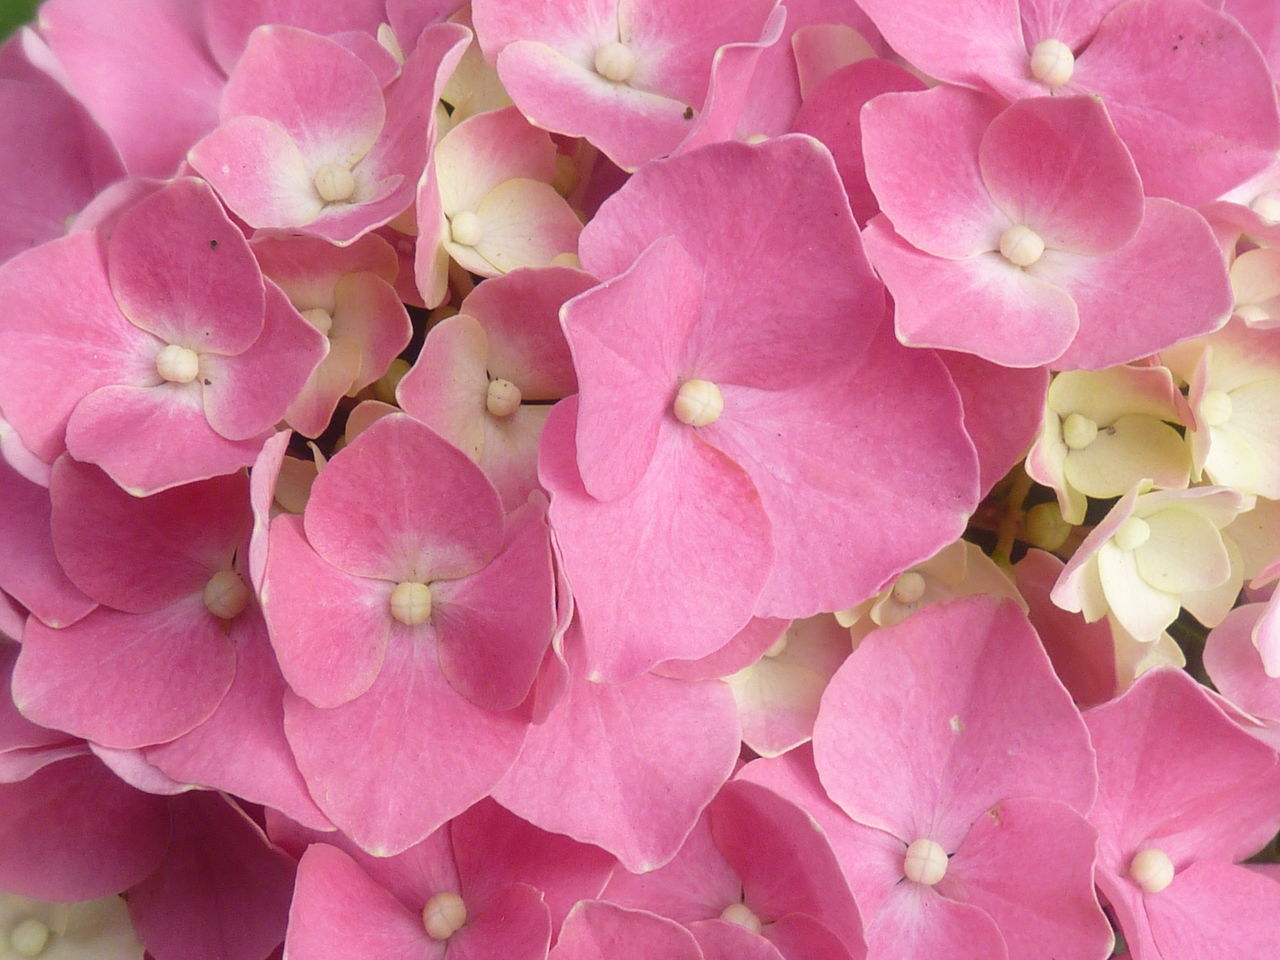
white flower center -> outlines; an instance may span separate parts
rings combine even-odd
[[[1135,551],[1149,540],[1151,533],[1151,528],[1146,521],[1138,517],[1129,517],[1119,527],[1113,537],[1113,543],[1123,551]]]
[[[206,584],[203,593],[203,601],[209,612],[220,619],[229,620],[240,614],[248,604],[251,596],[250,591],[243,579],[236,571],[228,569],[215,573]]]
[[[1168,855],[1160,848],[1147,848],[1136,854],[1129,866],[1129,876],[1141,889],[1148,893],[1157,893],[1168,887],[1174,877],[1174,866]]]
[[[461,246],[470,247],[476,246],[483,239],[483,229],[481,221],[477,214],[471,211],[461,211],[452,218],[450,226],[451,238],[453,242]]]
[[[423,582],[408,581],[397,584],[390,597],[390,605],[392,616],[405,625],[414,626],[424,623],[430,618],[432,609],[432,595],[429,587]]]
[[[21,957],[35,958],[42,953],[50,938],[51,932],[49,927],[39,920],[30,917],[23,920],[15,926],[10,934],[9,940],[12,950]]]
[[[684,382],[680,387],[673,405],[673,412],[677,419],[688,425],[696,427],[706,426],[716,421],[724,410],[724,401],[722,393],[716,384],[707,380],[693,379]]]
[[[1062,429],[1064,442],[1070,450],[1081,450],[1092,444],[1098,435],[1098,426],[1096,422],[1078,413],[1071,413],[1063,422]]]
[[[1031,266],[1041,258],[1045,249],[1044,240],[1026,225],[1018,224],[1010,227],[1002,233],[999,242],[1000,253],[1010,262],[1019,267]]]
[[[313,308],[302,311],[302,316],[314,327],[321,333],[328,336],[331,330],[333,322],[333,318],[329,311],[323,308]]]
[[[343,202],[349,200],[355,192],[355,180],[349,168],[337,163],[326,163],[319,167],[314,177],[313,184],[320,198],[327,203]]]
[[[1036,44],[1032,51],[1030,61],[1030,72],[1033,77],[1051,89],[1062,86],[1071,80],[1074,70],[1075,59],[1070,47],[1056,39],[1046,39]]]
[[[762,928],[762,922],[745,903],[732,903],[722,911],[720,918],[725,921],[745,928],[754,933],[759,933]]]
[[[919,838],[908,846],[903,865],[903,873],[908,880],[928,886],[935,885],[943,879],[946,873],[948,862],[947,854],[941,845],[931,839]]]
[[[157,372],[166,381],[183,384],[192,382],[199,374],[199,356],[194,350],[174,344],[170,344],[161,349],[155,359]]]
[[[511,381],[499,378],[490,381],[486,396],[486,408],[490,414],[496,417],[506,417],[512,415],[519,409],[522,399],[521,390]]]
[[[458,894],[453,892],[440,892],[431,897],[424,906],[422,914],[426,932],[432,939],[440,941],[447,940],[465,924],[467,919],[467,910],[464,902]]]
[[[623,83],[630,79],[636,69],[637,59],[630,47],[623,43],[615,41],[603,45],[596,50],[594,57],[594,66],[597,73],[603,77],[615,83]]]
[[[1205,423],[1212,427],[1222,426],[1230,419],[1233,411],[1233,401],[1229,394],[1221,390],[1212,389],[1205,392],[1201,400],[1198,412]]]
[[[892,599],[899,603],[907,605],[914,603],[921,599],[925,592],[927,584],[924,576],[915,571],[908,570],[899,576],[892,589],[891,593]]]

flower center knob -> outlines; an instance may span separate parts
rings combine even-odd
[[[329,311],[323,308],[313,308],[302,311],[302,316],[314,327],[321,333],[328,336],[331,330],[333,322],[333,318]]]
[[[1070,81],[1074,72],[1075,59],[1071,49],[1064,43],[1056,39],[1046,39],[1036,44],[1032,51],[1030,61],[1030,70],[1032,77],[1051,88],[1057,88]]]
[[[496,417],[506,417],[516,413],[522,401],[522,394],[518,387],[510,381],[500,378],[489,381],[486,397],[486,408],[490,414]]]
[[[1037,262],[1044,253],[1045,247],[1043,239],[1026,225],[1018,224],[1010,227],[1002,233],[999,242],[1000,253],[1010,262],[1019,267],[1027,267]]]
[[[1198,411],[1206,424],[1212,427],[1220,426],[1226,423],[1231,417],[1233,410],[1233,402],[1231,396],[1224,391],[1212,389],[1205,392],[1201,400]]]
[[[903,870],[904,875],[908,880],[928,886],[934,885],[941,881],[946,873],[948,862],[947,854],[941,845],[931,839],[920,838],[909,845],[904,859]]]
[[[356,184],[353,174],[346,166],[336,163],[326,163],[319,167],[314,177],[313,184],[321,199],[328,203],[344,202],[350,199],[354,193]]]
[[[1119,526],[1112,540],[1121,550],[1128,551],[1136,550],[1149,540],[1151,533],[1150,525],[1140,517],[1129,517]]]
[[[199,356],[194,350],[174,344],[170,344],[164,347],[157,355],[155,361],[158,374],[166,381],[183,384],[192,382],[199,374]]]
[[[430,618],[432,607],[432,595],[429,587],[423,582],[408,581],[397,584],[390,597],[390,604],[392,616],[404,625],[415,626],[425,622]]]
[[[1141,889],[1148,893],[1157,893],[1169,886],[1174,877],[1174,866],[1169,856],[1160,848],[1147,848],[1136,854],[1129,866],[1129,876]]]
[[[673,406],[674,416],[683,423],[696,427],[706,426],[716,421],[724,410],[724,401],[722,393],[716,384],[707,380],[693,379],[684,382],[680,387]]]
[[[50,938],[50,928],[38,919],[29,917],[23,920],[14,927],[9,938],[11,948],[18,956],[33,958],[38,956],[42,953]]]
[[[453,892],[442,892],[434,895],[425,904],[422,914],[426,931],[431,938],[440,941],[448,939],[466,924],[467,910],[464,902],[458,894]]]
[[[732,903],[721,912],[720,919],[737,925],[757,934],[762,930],[762,922],[745,903]]]
[[[623,83],[630,79],[635,70],[637,59],[630,47],[623,43],[615,41],[603,45],[596,50],[594,57],[594,66],[597,73],[606,79],[616,83]]]
[[[477,214],[471,211],[462,211],[452,218],[450,228],[452,241],[460,246],[473,247],[477,245],[483,237],[483,229],[480,219]]]
[[[1072,450],[1081,450],[1092,444],[1098,435],[1098,426],[1096,422],[1078,413],[1073,413],[1064,419],[1062,428],[1064,441],[1067,447]]]
[[[248,604],[251,594],[243,579],[236,571],[228,569],[215,573],[206,584],[203,593],[203,601],[209,612],[220,619],[231,620],[242,612]]]
[[[897,579],[891,592],[892,598],[900,604],[913,604],[922,598],[927,586],[925,578],[919,573],[915,571],[906,571]]]

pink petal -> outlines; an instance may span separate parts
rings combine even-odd
[[[445,318],[431,328],[414,364],[397,385],[395,396],[405,411],[476,460],[483,455],[486,437],[485,420],[489,416],[485,405],[490,378],[487,368],[488,339],[482,326],[472,317],[460,314]]]
[[[737,924],[713,918],[690,924],[688,928],[696,940],[705,960],[787,960],[776,947],[759,934],[752,932]],[[816,956],[813,960],[827,960]]]
[[[585,900],[576,906],[565,921],[559,940],[548,956],[548,960],[615,960],[622,952],[635,960],[703,960],[703,955],[692,934],[674,922],[647,912],[628,910],[603,901]]]
[[[486,195],[475,210],[481,226],[482,238],[466,258],[465,251],[451,247],[455,259],[481,275],[507,272],[519,268],[546,267],[563,254],[576,254],[582,223],[566,200],[548,183],[526,179],[505,181]]]
[[[364,849],[379,857],[400,853],[491,792],[515,759],[525,738],[526,726],[518,718],[477,708],[452,690],[440,671],[431,645],[419,643],[408,629],[393,630],[382,671],[367,693],[341,706],[324,711],[289,693],[285,699],[285,729],[299,766],[318,805],[330,819]],[[388,779],[386,770],[403,769],[401,777]],[[438,736],[441,729],[451,731],[448,738]]]
[[[983,135],[978,153],[982,177],[992,199],[1014,223],[1029,226],[1051,247],[1088,255],[1102,254],[1120,248],[1135,235],[1143,219],[1143,186],[1125,143],[1120,140],[1100,99],[1088,96],[1040,97],[1016,102],[993,120]]]
[[[792,960],[807,958],[814,960],[865,960],[867,953],[865,944],[860,943],[852,947],[846,946],[837,936],[816,920],[803,914],[789,914],[771,924],[763,931],[763,935],[778,948],[783,957]]]
[[[731,640],[718,650],[698,660],[670,660],[656,666],[653,672],[676,679],[697,680],[726,678],[755,664],[782,636],[791,625],[786,619],[752,618]]]
[[[203,18],[210,49],[224,72],[231,73],[255,27],[261,24],[277,24],[297,27],[324,34],[361,30],[373,34],[386,16],[386,5],[381,0],[336,0],[299,5],[282,0],[212,0],[204,5]]]
[[[1274,598],[1269,605],[1247,604],[1232,610],[1222,622],[1210,632],[1204,651],[1204,665],[1215,687],[1238,707],[1255,716],[1271,720],[1280,719],[1280,682],[1265,672],[1265,657],[1254,645],[1252,638],[1268,612],[1277,605]]]
[[[1007,216],[993,202],[979,166],[979,149],[986,129],[1000,112],[999,103],[972,91],[946,85],[922,92],[886,93],[866,105],[862,112],[862,140],[867,179],[882,211],[898,234],[914,247],[939,257],[966,258],[997,248],[1001,231],[1008,225]],[[1010,0],[995,0],[1006,6]]]
[[[394,581],[459,578],[482,568],[499,550],[502,540],[502,513],[497,493],[474,464],[431,430],[405,415],[381,418],[332,459],[315,481],[305,516],[306,537],[319,555],[351,575],[384,578]],[[422,475],[421,464],[432,464],[430,474]]]
[[[464,120],[442,137],[435,149],[436,172],[439,178],[442,209],[450,217],[464,210],[475,210],[487,194],[506,181],[519,178],[551,183],[556,174],[555,147],[547,133],[529,124],[516,107],[512,106],[475,115]]]
[[[1009,953],[999,929],[990,916],[977,907],[941,896],[936,890],[917,884],[906,882],[899,884],[887,898],[868,928],[868,956],[891,958],[895,960],[932,960],[941,956],[951,960],[1007,960]]]
[[[1175,875],[1173,883],[1158,894],[1144,897],[1152,937],[1161,957],[1176,960],[1199,958],[1217,960],[1235,956],[1265,957],[1275,952],[1274,919],[1280,909],[1280,883],[1237,865],[1200,861]]]
[[[207,184],[191,177],[174,181],[127,209],[112,231],[107,246],[108,279],[121,310],[131,322],[169,344],[179,344],[201,353],[240,354],[258,339],[263,327],[264,300],[261,276],[244,236],[225,213]]]
[[[551,495],[550,519],[562,552],[562,570],[571,587],[582,622],[590,674],[609,683],[627,680],[667,659],[698,659],[723,646],[747,623],[772,562],[771,530],[759,498],[746,473],[731,460],[696,437],[676,432],[669,442],[660,443],[648,473],[630,494],[605,504],[593,499],[583,488],[577,472],[572,432],[577,402],[571,399],[555,406],[544,431],[539,466],[540,479]],[[714,501],[705,497],[707,490],[717,491]]]
[[[538,826],[609,850],[630,870],[640,872],[661,866],[675,856],[703,809],[730,774],[738,751],[738,732],[730,695],[717,680],[692,683],[645,675],[620,685],[595,684],[583,675],[578,639],[570,634],[570,688],[543,724],[531,728],[522,754],[492,794],[499,803]]]
[[[489,960],[500,957],[504,960],[545,960],[553,933],[549,911],[540,891],[526,884],[514,883],[481,898],[473,898],[474,914],[469,907],[468,923],[449,940],[448,955],[457,960]]]
[[[284,413],[284,420],[303,437],[316,438],[326,430],[341,399],[353,385],[361,367],[361,349],[357,343],[344,339],[330,339],[327,343],[327,352],[299,392],[293,397]]]

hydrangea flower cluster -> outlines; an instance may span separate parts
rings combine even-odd
[[[470,0],[52,0],[0,52],[0,439],[0,957],[54,960],[992,960],[1280,960],[1280,6],[1247,0]]]

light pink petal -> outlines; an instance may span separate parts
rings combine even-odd
[[[1074,301],[1079,313],[1079,331],[1070,347],[1056,361],[1054,367],[1095,369],[1135,360],[1182,340],[1219,329],[1230,315],[1234,303],[1223,262],[1207,225],[1200,215],[1168,200],[1147,199],[1141,228],[1128,244],[1109,254],[1093,258],[1051,250],[1034,268],[1035,275],[1062,287]]]
[[[1014,223],[1028,226],[1051,247],[1093,256],[1120,248],[1135,235],[1143,218],[1143,186],[1128,150],[1115,132],[1103,102],[1092,96],[1040,97],[1018,101],[993,120],[982,137],[979,154],[982,178],[992,199]]]
[[[727,678],[731,675],[752,665],[781,638],[783,634],[791,625],[787,620],[774,618],[752,618],[729,642],[709,655],[698,660],[670,660],[656,666],[653,672],[676,679],[697,680]]]
[[[483,454],[486,436],[485,419],[489,416],[485,405],[490,378],[487,368],[488,341],[483,327],[470,316],[460,314],[445,318],[431,328],[414,364],[397,385],[396,396],[403,409],[475,460]]]
[[[1225,863],[1199,862],[1176,874],[1173,883],[1161,893],[1144,897],[1152,938],[1162,960],[1223,960],[1235,956],[1268,957],[1276,952],[1274,920],[1280,907],[1280,883],[1240,866]]]
[[[914,247],[939,257],[966,258],[996,248],[1002,231],[1008,226],[1007,214],[996,206],[983,179],[978,152],[987,127],[1000,112],[1000,103],[978,93],[956,87],[942,86],[923,92],[886,93],[866,105],[861,112],[862,140],[867,179],[882,211],[899,235]]]
[[[522,404],[516,412],[506,417],[487,416],[484,422],[485,430],[484,450],[478,463],[500,494],[505,511],[513,511],[525,502],[531,493],[540,489],[537,477],[538,451],[542,432],[551,410],[551,405]]]
[[[183,177],[158,190],[125,211],[112,231],[107,246],[108,279],[120,309],[131,322],[169,344],[178,344],[201,353],[240,354],[258,339],[262,330],[264,308],[262,278],[244,236],[226,214],[206,182]]]
[[[306,540],[300,517],[281,515],[271,522],[268,557],[262,588],[263,603],[272,643],[285,679],[295,693],[320,707],[336,707],[364,693],[373,683],[381,669],[391,623],[390,600],[393,583],[356,577],[337,569],[318,556]]]
[[[426,427],[404,415],[381,418],[332,459],[315,481],[305,516],[306,537],[319,555],[351,575],[386,578],[392,581],[458,578],[479,570],[497,553],[502,541],[502,514],[498,494],[466,456]]]
[[[380,857],[406,850],[491,791],[515,759],[525,738],[526,726],[518,718],[477,708],[451,689],[435,661],[435,650],[406,628],[392,630],[382,671],[369,691],[344,705],[324,711],[289,693],[285,699],[285,731],[315,801],[330,819],[364,849]],[[387,770],[402,770],[400,777],[388,778]]]
[[[951,960],[1007,960],[1010,954],[994,920],[981,909],[940,895],[935,889],[904,881],[891,892],[871,922],[867,932],[868,954],[871,958],[891,957],[895,960],[932,960],[941,956]]]
[[[439,178],[442,209],[450,218],[464,210],[475,210],[489,192],[508,180],[520,178],[551,183],[556,173],[555,146],[548,135],[530,124],[515,106],[470,116],[447,133],[435,148],[436,171]]]
[[[326,430],[341,399],[353,385],[361,366],[361,348],[355,342],[343,339],[327,340],[327,352],[299,392],[292,399],[283,416],[285,422],[303,436],[315,439]]]
[[[652,463],[665,428],[670,431],[671,407],[681,382],[702,372],[688,369],[684,363],[690,337],[700,318],[705,284],[698,265],[674,238],[663,238],[651,245],[627,272],[579,296],[562,309],[562,321],[578,373],[579,392],[576,438],[578,472],[588,493],[600,501],[615,501],[634,490]]]
[[[725,413],[699,434],[747,471],[771,520],[776,562],[754,611],[757,616],[794,618],[850,607],[874,593],[891,575],[927,558],[960,535],[976,500],[977,465],[973,449],[960,427],[960,405],[937,359],[922,352],[904,349],[884,331],[858,365],[785,392],[723,386]],[[895,449],[895,459],[880,459],[874,451]]]
[[[38,899],[69,902],[113,895],[139,882],[156,868],[169,839],[169,820],[163,800],[130,788],[91,755],[67,759],[44,767],[20,782],[0,784],[0,884],[5,890]]]
[[[859,822],[888,830],[907,843],[926,836],[953,852],[975,818],[994,803],[1014,795],[1063,801],[1078,811],[1088,811],[1094,798],[1093,759],[1084,725],[1025,617],[1012,602],[975,597],[930,605],[897,626],[875,630],[833,678],[824,698],[814,733],[815,761],[831,798]],[[914,676],[911,686],[889,683],[887,677]],[[851,739],[844,731],[859,722],[865,734]]]
[[[587,494],[577,472],[572,434],[577,403],[571,400],[555,405],[544,432],[539,464],[539,478],[551,495],[550,519],[562,552],[562,570],[571,587],[583,626],[590,675],[612,683],[632,678],[665,659],[698,659],[723,646],[747,623],[773,560],[770,527],[758,494],[744,471],[728,458],[696,437],[679,434],[660,444],[649,471],[630,494],[605,504]],[[715,499],[707,501],[707,490],[716,490]]]
[[[162,344],[123,318],[109,288],[96,237],[88,232],[74,234],[21,254],[0,267],[0,292],[8,306],[0,323],[0,407],[26,447],[40,459],[51,463],[62,450],[67,421],[78,401],[97,388],[114,383],[158,383],[154,359]]]
[[[334,288],[335,304],[331,337],[359,345],[361,363],[350,389],[356,390],[371,384],[385,373],[391,363],[408,345],[413,329],[406,310],[393,286],[381,277],[368,272],[340,278]],[[372,234],[360,239],[376,240]]]
[[[624,953],[635,960],[703,960],[703,955],[692,934],[674,922],[644,911],[629,910],[604,901],[584,900],[573,909],[564,923],[559,940],[548,956],[548,960],[613,960]]]
[[[177,781],[220,789],[278,810],[297,821],[322,830],[331,826],[311,800],[283,734],[283,702],[286,688],[270,646],[260,613],[247,611],[232,623],[231,634],[237,653],[235,681],[210,718],[182,737],[145,749],[146,760]]]
[[[231,440],[240,440],[263,433],[277,423],[324,357],[327,344],[325,337],[296,311],[279,288],[269,282],[267,286],[265,319],[260,336],[243,352],[233,357],[206,356],[202,358],[200,374],[204,390],[204,404],[209,423],[217,432]]]
[[[854,360],[873,337],[882,315],[883,289],[871,273],[831,155],[810,137],[790,134],[758,145],[724,143],[646,166],[604,204],[583,233],[580,248],[583,267],[603,279],[621,274],[657,239],[671,234],[706,274],[703,315],[694,331],[685,360],[699,378],[782,390]],[[823,224],[820,243],[815,242],[815,224]],[[803,285],[792,282],[799,275],[808,278]]]
[[[982,253],[969,259],[945,260],[917,250],[896,234],[882,215],[872,219],[864,234],[867,251],[895,301],[895,325],[899,340],[909,346],[930,346],[970,353],[1004,366],[1033,367],[1045,365],[1062,355],[1076,336],[1080,326],[1076,306],[1070,295],[1059,286],[1012,265],[996,252]]]
[[[242,475],[220,477],[187,485],[146,498],[134,497],[117,487],[102,471],[64,456],[55,463],[50,490],[54,505],[52,527],[55,549],[69,576],[94,598],[119,610],[134,613],[150,612],[202,590],[213,573],[230,567],[234,552],[242,546],[250,527],[248,485]]]
[[[225,623],[208,612],[199,594],[149,614],[125,614],[102,607],[71,627],[53,631],[33,619],[28,625],[14,678],[14,699],[23,713],[35,722],[67,731],[106,746],[132,748],[169,740],[191,730],[211,715],[229,689],[235,674],[235,651],[226,633]]]
[[[1120,134],[1132,152],[1147,194],[1194,205],[1209,202],[1262,170],[1273,160],[1280,143],[1280,121],[1269,71],[1256,45],[1232,18],[1193,0],[1134,0],[1120,5],[1100,23],[1099,31],[1077,61],[1071,86],[1102,96]]]
[[[283,0],[211,0],[203,5],[203,20],[210,49],[224,72],[231,73],[244,49],[254,28],[261,24],[277,24],[301,28],[323,34],[362,30],[372,35],[387,16],[384,0],[335,0],[300,4]]]
[[[593,683],[583,673],[581,654],[571,633],[569,654],[572,673],[569,689],[545,722],[532,728],[521,756],[492,794],[504,807],[543,828],[603,847],[634,872],[655,869],[674,857],[703,809],[730,774],[739,749],[737,723],[729,691],[716,680],[692,683],[645,675],[618,686]]]
[[[197,792],[170,800],[172,828],[169,850],[158,870],[129,892],[130,914],[138,935],[156,960],[220,956],[230,960],[261,960],[284,939],[295,869],[292,859],[269,843],[256,824],[234,804],[220,794]]]
[[[980,815],[948,863],[946,875],[936,888],[939,893],[980,908],[997,923],[1012,957],[1052,956],[1064,960],[1093,960],[1109,953],[1113,934],[1092,887],[1096,833],[1080,814],[1056,802],[1027,798],[1005,799]]]
[[[1265,656],[1254,646],[1251,635],[1255,633],[1270,609],[1276,606],[1274,599],[1269,605],[1247,604],[1232,611],[1209,635],[1203,655],[1205,667],[1215,687],[1238,707],[1255,716],[1271,720],[1280,720],[1280,681],[1265,672]]]

